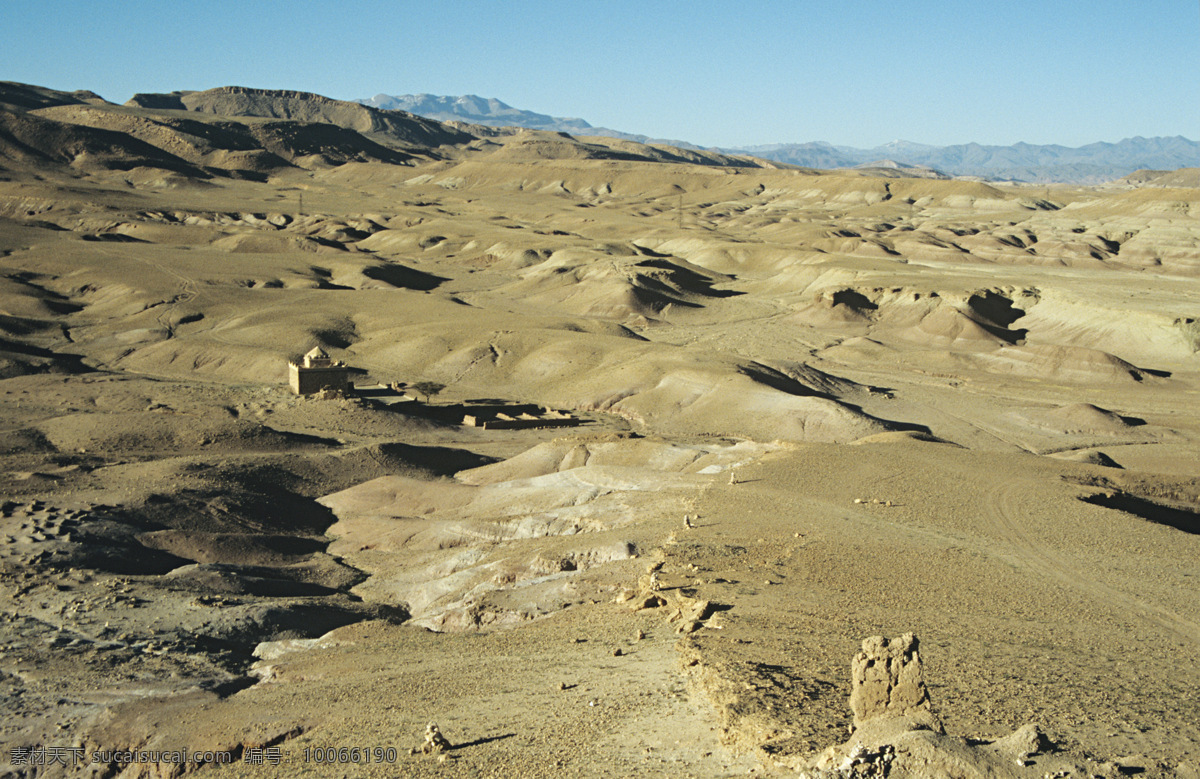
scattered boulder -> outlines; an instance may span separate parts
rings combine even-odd
[[[652,609],[661,607],[667,604],[666,600],[658,594],[651,592],[645,592],[636,597],[632,606],[632,611],[638,611],[646,609]]]
[[[431,722],[426,726],[425,737],[425,742],[419,750],[425,754],[432,754],[441,753],[451,748],[451,745],[447,738],[442,734],[439,727],[436,723]]]
[[[1052,745],[1038,725],[1027,724],[1005,737],[997,740],[988,745],[988,749],[997,753],[1002,757],[1012,760],[1025,760],[1051,749]]]

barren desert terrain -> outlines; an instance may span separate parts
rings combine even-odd
[[[553,133],[451,125],[299,93],[236,89],[140,96],[120,107],[94,96],[3,83],[0,94],[0,776],[735,776],[1200,776],[1200,183],[1194,170],[1094,187],[1027,186],[788,168],[746,158]],[[850,706],[852,659],[866,638],[917,636],[928,700],[884,728]],[[287,387],[288,363],[317,346],[350,367],[356,393],[298,397]],[[573,426],[489,429],[462,419],[545,412],[570,414]],[[217,752],[232,763],[126,760],[121,750]],[[429,722],[437,723],[450,748],[421,752]]]

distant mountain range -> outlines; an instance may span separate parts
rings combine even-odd
[[[729,150],[796,165],[842,168],[859,166],[871,160],[886,159],[912,165],[929,167],[958,176],[972,176],[995,180],[1047,182],[1099,183],[1116,179],[1140,169],[1168,170],[1200,166],[1200,144],[1177,135],[1172,138],[1129,138],[1116,143],[1099,142],[1076,148],[1054,145],[1017,144],[1009,146],[987,146],[975,143],[939,147],[897,141],[872,149],[863,149],[819,143],[758,146]]]
[[[56,176],[119,175],[126,186],[152,181],[156,187],[219,179],[265,180],[288,167],[318,170],[356,162],[408,166],[430,161],[490,157],[509,160],[579,159],[698,165],[742,169],[779,166],[771,161],[700,150],[653,146],[612,138],[579,139],[554,133],[462,123],[446,123],[402,111],[381,109],[304,92],[229,86],[200,91],[135,94],[125,105],[116,105],[89,91],[66,92],[38,86],[0,80],[0,181],[17,172]]]
[[[401,165],[493,154],[508,158],[570,158],[682,163],[740,168],[773,167],[782,163],[818,169],[859,168],[874,176],[940,178],[949,174],[997,180],[1090,183],[1118,180],[1132,186],[1194,186],[1200,165],[1200,145],[1184,138],[1135,138],[1074,148],[1054,145],[985,146],[977,144],[937,147],[899,141],[869,150],[821,143],[789,144],[715,150],[595,127],[581,119],[564,119],[517,109],[495,100],[425,96],[378,97],[370,101],[346,102],[302,92],[231,87],[134,96],[120,107],[88,91],[67,92],[0,80],[0,170],[19,168],[52,170],[67,165],[79,170],[135,171],[140,168],[163,170],[191,179],[230,177],[263,180],[285,166],[311,168],[372,161]],[[405,109],[376,108],[372,103]]]
[[[926,168],[956,176],[1031,182],[1101,183],[1122,177],[1140,169],[1168,170],[1200,166],[1200,144],[1181,136],[1145,138],[1139,136],[1114,143],[1098,142],[1075,148],[1058,145],[1015,144],[1010,146],[989,146],[973,143],[948,146],[932,146],[898,140],[869,150],[820,142],[781,144],[712,149],[726,154],[748,154],[786,164],[825,169],[864,167],[907,167]],[[455,121],[494,126],[514,126],[563,132],[575,135],[596,135],[648,143],[664,143],[690,149],[702,148],[679,140],[656,140],[645,136],[594,126],[583,119],[556,117],[512,107],[498,100],[473,96],[449,97],[424,94],[392,96],[382,94],[358,102],[378,108],[395,109],[442,121]]]
[[[496,99],[468,95],[455,97],[425,94],[392,96],[378,93],[374,98],[356,100],[361,104],[379,109],[399,110],[444,122],[454,121],[491,126],[512,126],[567,133],[574,135],[609,137],[641,143],[660,143],[693,150],[702,148],[685,141],[662,139],[595,126],[580,118],[556,117],[512,107]]]

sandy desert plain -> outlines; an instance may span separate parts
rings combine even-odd
[[[608,139],[447,124],[297,93],[233,89],[138,97],[121,107],[94,96],[0,84],[0,776],[829,776],[1197,777],[1200,773],[1200,186],[1196,171],[1144,174],[1103,187],[1031,186],[907,177],[890,170],[824,172]],[[916,633],[931,712],[854,723],[849,664],[865,638]],[[290,393],[285,362],[317,345],[350,365],[355,386],[445,384],[433,397],[387,390],[321,400]],[[460,425],[463,417],[524,405],[570,412],[577,427],[495,430]],[[114,751],[224,751],[231,764],[122,762]],[[437,722],[451,749],[417,754],[428,722]]]

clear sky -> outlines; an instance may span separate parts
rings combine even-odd
[[[62,89],[88,88],[117,103],[134,94],[232,85],[303,90],[343,99],[407,93],[476,94],[542,113],[583,118],[595,125],[700,144],[728,146],[821,140],[867,148],[896,139],[941,145],[971,142],[1006,145],[1020,141],[1074,146],[1140,135],[1200,137],[1200,0],[788,0],[732,2],[479,0],[367,1],[254,0],[195,2],[79,0],[0,0],[0,78]]]

